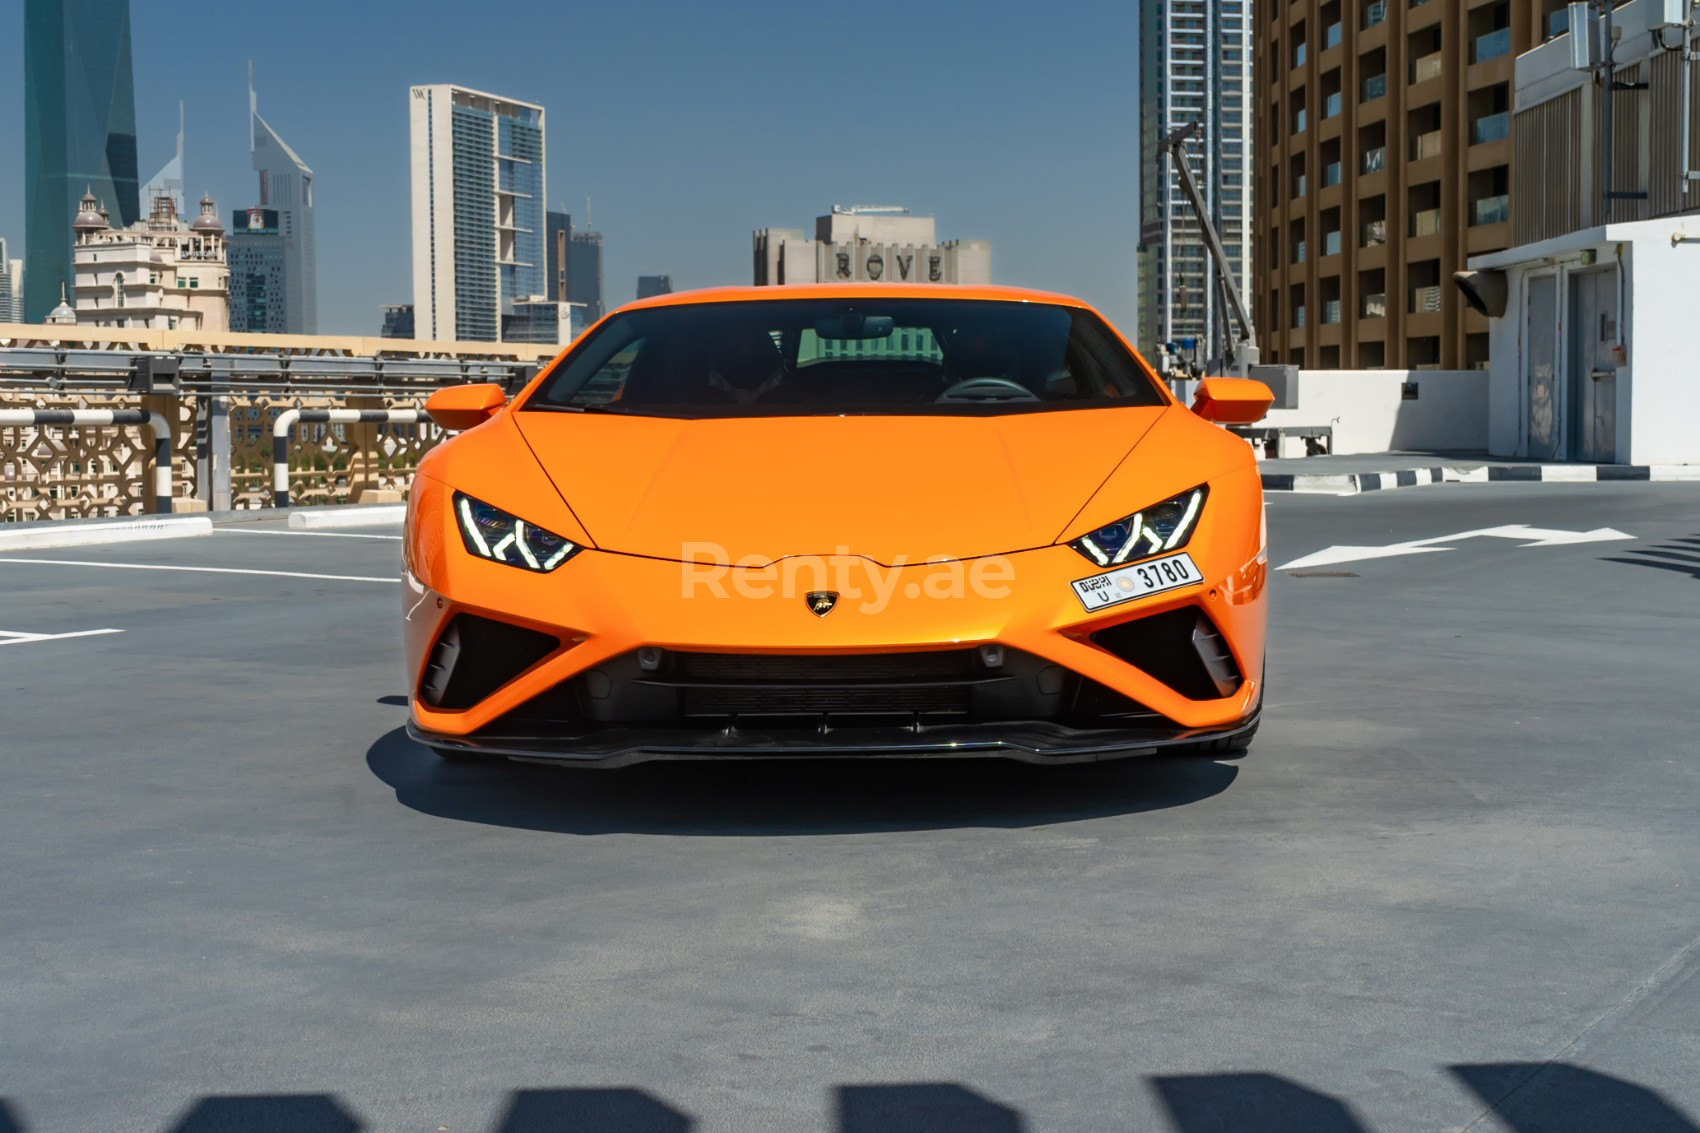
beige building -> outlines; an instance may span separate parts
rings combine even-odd
[[[1486,367],[1489,351],[1488,319],[1468,309],[1449,281],[1467,258],[1510,246],[1515,212],[1511,127],[1513,67],[1517,55],[1560,33],[1567,10],[1561,0],[1297,0],[1259,6],[1257,18],[1257,246],[1254,262],[1254,313],[1266,362],[1330,369],[1458,369]]]
[[[938,242],[934,218],[913,216],[904,208],[881,206],[834,206],[830,214],[817,218],[813,239],[806,238],[804,230],[769,228],[754,232],[754,281],[755,286],[836,282],[871,282],[985,284],[991,283],[991,244],[985,240]]]
[[[179,218],[173,197],[157,195],[147,218],[127,228],[112,230],[107,213],[91,193],[83,196],[73,227],[75,233],[73,301],[79,326],[220,332],[228,329],[228,274],[225,233],[211,198],[201,199],[199,216],[191,223]]]

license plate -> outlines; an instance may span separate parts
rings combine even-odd
[[[1084,607],[1092,611],[1133,599],[1203,582],[1202,575],[1187,553],[1179,553],[1167,557],[1140,562],[1089,578],[1076,581],[1071,584]]]

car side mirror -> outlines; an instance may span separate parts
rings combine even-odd
[[[482,424],[499,412],[506,402],[506,396],[501,386],[494,384],[472,384],[447,387],[437,390],[430,395],[425,406],[425,411],[432,421],[445,430],[457,432],[467,430]]]
[[[1203,379],[1198,386],[1191,408],[1199,417],[1222,425],[1255,423],[1266,415],[1274,400],[1274,395],[1266,384],[1258,380],[1216,377]]]

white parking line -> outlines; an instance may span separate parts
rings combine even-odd
[[[0,647],[11,645],[28,644],[73,638],[122,633],[120,629],[104,628],[100,629],[53,634],[44,634],[10,631],[0,631]]]
[[[297,537],[311,537],[401,541],[403,537],[399,535],[386,535],[322,531],[245,529],[235,528],[216,528],[213,534],[234,534]]]
[[[348,576],[313,573],[250,569],[125,563],[90,561],[0,557],[0,565],[28,564],[89,567],[111,569],[169,571],[297,578],[315,580],[341,581],[398,584],[399,577]]]

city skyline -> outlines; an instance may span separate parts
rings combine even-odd
[[[439,34],[451,7],[427,2],[409,9],[421,18],[396,22],[389,7],[354,7],[309,1],[284,22],[260,4],[234,3],[214,22],[133,17],[140,167],[156,171],[173,155],[179,100],[186,102],[191,136],[187,196],[210,194],[231,209],[256,203],[247,159],[246,62],[252,58],[269,122],[311,161],[317,183],[321,333],[370,333],[378,304],[406,302],[412,294],[407,152],[407,93],[412,85],[447,82],[497,91],[567,113],[549,158],[550,207],[577,213],[587,195],[595,199],[595,229],[606,236],[606,277],[629,280],[660,267],[681,289],[747,280],[750,232],[780,216],[811,215],[826,203],[897,199],[998,245],[1000,280],[1080,293],[1132,333],[1135,292],[1133,15],[1111,5],[1046,15],[1048,34],[1039,47],[1016,29],[1015,6],[916,12],[894,4],[874,4],[866,18],[900,20],[918,42],[947,39],[961,46],[920,69],[897,57],[873,56],[857,69],[869,86],[855,128],[916,129],[920,141],[877,159],[857,157],[846,141],[833,88],[776,91],[769,80],[723,64],[756,33],[806,40],[830,30],[828,16],[761,2],[729,15],[686,10],[659,24],[617,4],[592,3],[573,12],[572,34],[612,43],[644,35],[647,78],[634,85],[627,58],[592,51],[569,74],[557,65],[561,19],[553,7],[521,0],[506,17],[536,24],[536,36]],[[0,178],[0,231],[17,250],[24,245],[22,177]],[[0,102],[0,153],[22,154],[21,89]],[[0,73],[21,74],[23,51],[15,37],[0,36]],[[1058,68],[1071,76],[1065,90],[1039,76]]]

